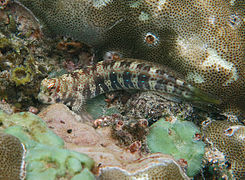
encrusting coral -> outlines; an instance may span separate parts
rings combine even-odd
[[[192,122],[184,121],[169,122],[164,119],[160,119],[159,121],[155,123],[151,126],[149,134],[147,136],[147,144],[149,148],[152,153],[159,152],[172,155],[175,159],[179,160],[180,159],[184,159],[188,163],[187,174],[189,176],[193,176],[198,173],[202,166],[202,160],[204,153],[204,143],[198,137],[199,132],[198,129]]]
[[[244,179],[245,177],[245,127],[243,124],[230,122],[220,121],[205,121],[202,128],[202,132],[206,141],[211,147],[210,147],[212,152],[212,148],[221,153],[224,157],[231,165],[231,174],[233,178],[238,179]]]
[[[166,178],[173,179],[188,179],[183,169],[184,167],[171,156],[158,153],[145,155],[138,149],[132,148],[123,148],[118,146],[118,140],[113,138],[112,137],[111,127],[102,127],[95,129],[87,122],[82,119],[77,115],[62,104],[53,104],[43,110],[39,114],[54,132],[65,140],[65,148],[83,153],[84,153],[94,159],[95,163],[95,167],[93,171],[100,179],[120,179],[124,178],[129,179],[140,177],[150,179],[156,176],[160,179]]]
[[[220,98],[223,99],[225,107],[234,105],[244,109],[243,105],[245,88],[244,84],[245,80],[244,74],[245,42],[244,44],[245,35],[244,31],[245,27],[245,20],[244,11],[242,7],[245,4],[238,1],[213,0],[195,1],[169,0],[163,1],[145,0],[121,1],[123,0],[110,1],[98,0],[94,1],[84,0],[79,1],[69,0],[58,0],[54,1],[50,0],[43,1],[31,0],[19,0],[19,2],[31,10],[34,14],[53,34],[63,35],[80,40],[94,47],[99,57],[102,57],[105,52],[109,52],[109,54],[119,53],[126,57],[142,59],[166,64],[184,75],[187,80],[203,90]]]
[[[14,105],[16,104],[20,104],[25,107],[28,103],[33,105],[35,100],[33,100],[37,93],[38,93],[40,80],[46,75],[48,67],[43,63],[37,61],[38,57],[43,56],[39,53],[37,57],[37,52],[38,47],[42,44],[39,38],[40,32],[40,27],[32,15],[28,14],[26,9],[16,4],[12,4],[12,0],[4,10],[0,10],[1,17],[0,34],[0,99],[6,100]]]
[[[16,113],[12,115],[8,115],[0,111],[0,120],[1,124],[0,129],[5,133],[7,133],[17,137],[20,141],[16,141],[15,146],[22,143],[26,146],[26,155],[23,161],[27,164],[26,167],[26,179],[46,179],[53,180],[59,177],[62,178],[69,178],[75,180],[81,178],[90,179],[94,179],[93,174],[89,171],[93,168],[94,161],[86,155],[77,152],[71,151],[64,149],[64,141],[50,130],[42,120],[41,118],[31,113],[26,112],[24,113]],[[1,166],[1,170],[4,175],[9,171],[9,167],[5,166]],[[9,144],[3,144],[3,148]],[[16,151],[20,149],[19,147]]]

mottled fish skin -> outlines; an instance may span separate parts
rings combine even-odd
[[[79,111],[86,100],[107,92],[124,89],[150,90],[165,93],[184,100],[199,102],[204,102],[218,104],[218,100],[209,97],[197,89],[176,76],[174,72],[161,65],[154,63],[141,60],[131,59],[121,59],[119,60],[107,60],[99,62],[96,64],[85,69],[77,70],[69,74],[65,74],[57,78],[45,79],[42,81],[40,91],[38,98],[41,102],[50,104],[60,102],[72,107],[73,111]]]

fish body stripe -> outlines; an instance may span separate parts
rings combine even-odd
[[[68,101],[71,105],[78,104],[79,107],[88,99],[92,98],[98,95],[111,91],[126,89],[151,90],[162,92],[178,97],[185,100],[190,100],[211,101],[214,99],[207,98],[197,89],[176,76],[174,72],[167,70],[164,66],[154,63],[141,60],[129,59],[121,59],[119,60],[108,60],[99,62],[96,64],[85,69],[77,70],[75,72],[55,78],[48,79],[44,79],[41,84],[41,90],[39,94],[39,99],[44,102],[52,103],[57,102],[57,98],[60,102],[68,103]]]

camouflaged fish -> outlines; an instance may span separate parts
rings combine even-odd
[[[154,63],[141,60],[131,59],[122,59],[118,60],[105,60],[81,70],[77,70],[69,74],[65,74],[57,78],[45,79],[42,81],[40,91],[38,98],[41,102],[51,104],[61,102],[69,106],[71,106],[74,111],[79,111],[86,100],[107,92],[118,90],[126,89],[149,90],[161,92],[187,101],[198,102],[203,102],[215,104],[220,104],[219,100],[214,99],[209,97],[198,89],[192,86],[181,79],[172,71],[161,65]]]

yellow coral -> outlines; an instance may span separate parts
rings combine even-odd
[[[17,86],[26,84],[27,83],[31,81],[31,74],[30,69],[26,67],[20,66],[21,67],[17,67],[12,70],[11,75],[11,80],[14,81]]]

